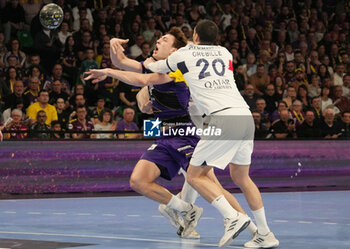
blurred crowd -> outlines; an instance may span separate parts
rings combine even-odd
[[[73,138],[140,138],[141,134],[134,133],[116,134],[111,133],[91,134],[79,131],[136,131],[142,128],[142,120],[151,117],[141,113],[137,107],[136,95],[140,89],[110,78],[95,84],[84,80],[84,73],[90,69],[113,67],[110,57],[110,38],[130,39],[125,46],[127,56],[141,62],[150,55],[158,39],[173,26],[179,26],[190,41],[194,27],[200,19],[212,19],[221,30],[216,44],[226,47],[232,54],[233,71],[237,86],[252,111],[256,128],[256,138],[329,138],[350,137],[350,0],[344,0],[226,0],[169,0],[58,0],[53,2],[61,6],[64,12],[64,20],[56,30],[44,29],[40,23],[39,10],[51,0],[0,0],[0,126],[7,139],[40,138],[46,139]]]

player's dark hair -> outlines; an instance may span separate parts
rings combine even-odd
[[[177,27],[173,27],[169,30],[168,34],[169,34],[175,37],[175,40],[173,46],[174,48],[178,49],[187,45],[187,39],[181,29]]]
[[[213,21],[209,20],[203,20],[199,21],[195,28],[195,31],[199,37],[200,40],[200,44],[206,45],[210,45],[215,44],[217,39],[218,33],[218,28],[217,26]]]

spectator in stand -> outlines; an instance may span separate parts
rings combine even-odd
[[[265,94],[263,95],[263,99],[264,99],[266,103],[266,107],[265,109],[269,114],[269,116],[276,110],[278,101],[278,98],[275,93],[275,86],[272,84],[268,84],[265,90]]]
[[[69,95],[67,93],[62,91],[62,85],[63,85],[61,81],[59,80],[54,80],[51,86],[52,86],[52,90],[49,95],[49,96],[50,97],[49,104],[54,105],[56,102],[58,98],[63,98],[65,102],[67,101],[68,103]]]
[[[62,86],[61,88],[63,92],[67,93],[69,96],[71,92],[70,88],[70,84],[63,76],[63,68],[61,64],[55,64],[52,70],[52,75],[48,78],[46,80],[43,86],[43,89],[48,90],[50,93],[52,89],[52,83],[57,80],[58,80],[61,82]]]
[[[62,130],[61,125],[59,121],[56,120],[51,122],[51,129],[54,133],[51,134],[50,138],[53,139],[62,139],[64,138],[64,134]]]
[[[118,138],[121,139],[130,139],[141,138],[141,134],[137,133],[124,133],[128,131],[138,131],[139,129],[135,122],[133,122],[135,116],[135,112],[133,108],[128,108],[125,108],[123,112],[123,118],[122,120],[118,122],[116,129],[118,131],[125,131],[122,133],[117,134]]]
[[[334,87],[333,101],[333,105],[334,105],[339,109],[340,113],[344,112],[345,111],[350,111],[350,102],[349,97],[347,97],[343,96],[343,93],[342,86],[339,85]]]
[[[32,78],[38,78],[39,80],[39,90],[42,89],[45,81],[46,76],[42,70],[43,70],[40,66],[36,65],[34,65],[29,68],[28,77],[29,81],[31,77]]]
[[[277,110],[274,111],[270,117],[270,122],[273,124],[275,121],[280,119],[280,112],[283,110],[288,110],[288,106],[286,102],[282,101],[279,101],[277,106]]]
[[[5,39],[5,43],[8,43],[12,35],[16,35],[18,31],[22,30],[24,26],[25,20],[25,13],[23,8],[19,2],[19,0],[12,0],[7,2],[5,7],[2,10],[2,18],[1,16],[4,31]]]
[[[301,101],[303,105],[303,109],[305,110],[305,109],[309,108],[311,102],[311,98],[308,95],[308,89],[306,85],[300,85],[297,90],[297,99]]]
[[[74,86],[77,80],[78,70],[76,66],[77,66],[77,54],[75,46],[75,42],[72,36],[68,36],[66,39],[63,52],[62,52],[61,56],[63,72],[66,76],[69,83],[70,82],[72,86]]]
[[[270,127],[269,114],[265,109],[266,107],[266,103],[264,99],[262,98],[258,98],[256,101],[256,111],[260,113],[261,117],[261,121],[266,127]]]
[[[250,108],[252,110],[256,108],[256,101],[260,96],[254,92],[254,86],[251,84],[246,84],[244,90],[243,94],[242,95],[245,101],[246,101]]]
[[[145,61],[150,55],[150,46],[148,42],[143,42],[141,46],[141,50],[142,52],[140,56],[139,54],[139,56],[135,58],[135,60],[141,62],[141,61]]]
[[[86,119],[92,122],[93,124],[94,120],[93,117],[93,113],[87,105],[86,100],[84,96],[85,95],[80,94],[76,94],[75,96],[75,100],[73,109],[75,109],[79,106],[85,106],[86,108]],[[76,112],[74,115],[73,110],[70,110],[72,118],[76,119]]]
[[[60,41],[61,47],[65,47],[66,42],[68,37],[71,36],[72,36],[72,34],[69,30],[69,26],[68,22],[64,21],[63,21],[60,26],[60,31],[58,33],[59,43]]]
[[[274,137],[278,139],[291,138],[296,138],[296,134],[295,123],[293,119],[292,119],[288,110],[281,110],[280,113],[280,120],[276,121],[271,127],[270,129],[270,133],[273,134]]]
[[[254,120],[255,126],[255,133],[254,137],[257,138],[266,138],[269,132],[269,128],[264,125],[261,121],[261,117],[260,113],[256,111],[252,111],[252,115]]]
[[[135,40],[135,44],[130,47],[130,52],[131,58],[135,58],[142,54],[141,44],[142,45],[144,41],[144,39],[142,35],[137,35]]]
[[[311,77],[311,83],[308,88],[308,96],[312,98],[320,95],[321,91],[320,85],[321,83],[320,78],[317,74],[313,74]]]
[[[338,138],[341,134],[341,127],[339,123],[335,121],[334,122],[335,117],[335,113],[333,109],[328,108],[326,109],[325,109],[323,113],[324,119],[321,123],[320,126],[321,132],[323,137],[328,139],[333,138],[333,139]]]
[[[320,138],[321,136],[321,131],[319,127],[317,122],[315,120],[315,116],[313,111],[312,110],[308,110],[307,112],[306,110],[305,118],[304,122],[299,126],[297,128],[297,137],[300,138]]]
[[[49,92],[46,90],[41,90],[39,93],[38,97],[38,101],[29,106],[26,113],[29,118],[31,118],[31,124],[32,124],[38,120],[36,120],[37,116],[37,113],[41,110],[45,111],[46,115],[47,115],[46,124],[49,125],[51,124],[51,121],[59,119],[58,118],[56,108],[48,103],[49,101]]]
[[[20,47],[19,40],[15,38],[11,40],[11,49],[6,53],[4,57],[4,61],[6,62],[8,57],[12,55],[13,56],[15,56],[17,60],[16,64],[16,68],[20,68],[24,67],[24,64],[26,60],[26,55],[22,50],[21,52]]]
[[[340,123],[341,129],[341,133],[340,137],[343,137],[350,138],[350,111],[346,111],[341,114],[341,125]]]
[[[116,94],[116,88],[118,85],[119,81],[116,80],[111,77],[107,77],[103,80],[96,83],[95,82],[95,87],[98,86],[97,95],[101,95],[104,96],[106,101],[111,108],[113,108],[119,104],[118,101]],[[110,55],[110,44],[108,43],[104,43],[103,45],[102,54],[97,56],[96,58],[96,62],[97,62],[100,69],[106,68],[110,68],[114,67],[111,60]]]
[[[2,114],[2,119],[5,123],[11,116],[12,110],[17,109],[21,110],[23,114],[24,112],[25,114],[25,110],[26,108],[24,106],[23,100],[22,98],[18,98],[16,101],[14,106],[10,108],[7,108]]]
[[[162,35],[161,31],[156,29],[156,22],[154,18],[153,17],[149,17],[147,21],[147,26],[146,30],[142,33],[142,35],[145,41],[150,45],[152,50],[153,50],[157,41]],[[141,48],[142,50],[142,46],[141,44]]]
[[[249,83],[253,85],[255,89],[255,93],[260,94],[258,95],[263,95],[263,93],[266,87],[269,83],[270,82],[269,77],[265,72],[265,67],[263,64],[259,64],[257,67],[257,72],[250,77],[249,78]]]
[[[94,120],[94,124],[98,123],[98,121],[100,114],[105,108],[105,106],[106,102],[104,97],[100,95],[100,96],[97,97],[97,103],[96,108],[93,109],[92,112]]]
[[[100,112],[98,119],[100,121],[94,125],[94,130],[97,131],[115,131],[117,123],[114,121],[113,120],[113,115],[112,111],[106,108]],[[116,135],[113,133],[96,133],[94,137],[98,139],[110,139],[114,137]]]
[[[93,123],[89,120],[86,119],[87,114],[87,110],[85,106],[81,105],[82,106],[77,106],[76,111],[77,115],[77,119],[74,119],[70,121],[68,126],[68,130],[73,132],[88,131],[92,131],[94,128]],[[73,139],[83,139],[90,138],[91,135],[88,133],[73,133],[72,136]]]
[[[294,61],[289,61],[286,63],[286,67],[285,71],[286,70],[283,76],[285,80],[285,83],[289,85],[291,83],[295,80],[295,65]]]
[[[321,91],[321,96],[320,94],[321,98],[322,108],[322,114],[323,112],[326,108],[330,108],[333,103],[333,100],[329,97],[330,95],[330,88],[326,86],[324,86]]]
[[[156,19],[157,25],[162,32],[165,33],[168,29],[168,23],[170,22],[172,14],[171,13],[169,9],[169,4],[167,0],[161,0],[161,8],[157,9],[156,12]]]
[[[49,29],[43,28],[42,30],[38,32],[35,36],[34,45],[35,50],[37,51],[42,59],[43,64],[42,64],[45,69],[46,72],[50,72],[53,67],[59,58],[60,54],[60,50],[58,38],[54,33],[55,32]]]
[[[21,110],[19,109],[14,109],[13,111],[12,109],[11,115],[12,121],[3,129],[8,131],[10,132],[6,133],[3,134],[5,139],[23,139],[27,137],[27,133],[23,133],[23,131],[28,131],[28,127],[22,122],[23,114]],[[16,131],[21,131],[18,133],[14,132]]]
[[[42,110],[41,110],[39,111],[38,112],[36,118],[37,121],[33,124],[30,126],[29,133],[29,137],[33,138],[46,139],[50,138],[50,134],[51,128],[45,123],[47,118],[46,112]]]
[[[278,75],[277,75],[274,82],[275,92],[276,99],[279,101],[282,100],[284,92],[285,92],[285,86],[286,88],[285,84],[284,79],[282,76]]]
[[[350,96],[350,72],[347,73],[349,74],[345,74],[343,78],[343,84],[342,88],[343,96],[348,97]]]
[[[295,127],[296,127],[300,126],[303,122],[305,118],[305,113],[301,110],[303,110],[303,106],[302,102],[298,100],[294,100],[292,104],[291,112],[292,118],[293,118],[295,123]]]
[[[293,102],[296,98],[297,96],[296,89],[292,86],[288,86],[286,92],[286,96],[287,97],[283,98],[283,100],[287,105],[288,107],[292,107],[291,106]]]
[[[314,113],[315,119],[317,122],[321,121],[322,117],[322,104],[321,97],[319,96],[315,96],[317,97],[313,97],[311,101],[311,109]]]
[[[333,74],[333,78],[334,86],[343,86],[343,78],[345,74],[345,69],[344,64],[340,63],[339,62],[336,66],[334,76]]]
[[[14,91],[14,85],[17,80],[20,80],[17,73],[17,69],[13,66],[9,66],[11,67],[8,67],[6,73],[5,82],[6,86],[10,91],[12,94]]]
[[[33,77],[29,79],[28,87],[24,93],[23,96],[24,94],[25,108],[26,108],[30,105],[36,102],[37,102],[37,100],[40,89],[39,85],[40,83],[39,79],[37,77]]]
[[[23,103],[25,103],[25,98],[23,94],[24,92],[24,88],[23,81],[20,80],[16,80],[13,85],[13,93],[5,97],[4,103],[4,109],[10,108],[14,108],[16,105],[18,98],[21,98]]]
[[[66,129],[67,131],[67,125],[70,119],[70,113],[66,106],[65,101],[63,98],[57,98],[55,105],[56,110],[57,110],[58,121],[60,124],[61,129],[65,131]],[[76,114],[74,113],[73,113],[74,115]],[[52,127],[52,122],[51,125]]]
[[[304,85],[308,86],[309,85],[305,77],[305,74],[303,70],[304,69],[298,68],[294,71],[296,72],[295,79],[290,85],[294,87],[296,91],[297,89],[298,91],[299,86]]]

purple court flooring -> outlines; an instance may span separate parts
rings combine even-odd
[[[47,199],[0,200],[0,248],[27,249],[45,249],[68,248],[90,249],[143,248],[175,249],[180,248],[215,248],[223,233],[223,220],[219,213],[209,204],[200,197],[197,201],[198,205],[204,207],[204,212],[196,230],[201,234],[201,239],[197,240],[182,239],[177,236],[174,228],[157,211],[158,204],[140,196],[126,197],[68,198]],[[280,248],[326,249],[350,249],[350,191],[324,191],[318,192],[263,193],[263,198],[270,227],[280,241]],[[248,231],[244,231],[233,243],[229,248],[244,248],[242,244],[251,238]],[[245,209],[248,210],[243,194],[234,194]]]

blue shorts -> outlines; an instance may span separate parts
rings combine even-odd
[[[189,136],[191,137],[161,137],[156,140],[147,150],[140,158],[146,160],[153,162],[157,165],[161,172],[161,177],[165,179],[170,180],[175,177],[181,167],[182,169],[187,170],[192,154],[200,138]]]

